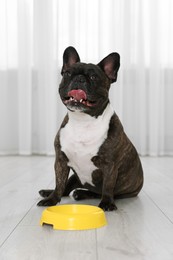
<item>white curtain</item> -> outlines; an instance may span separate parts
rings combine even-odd
[[[121,60],[121,65],[117,83],[112,85],[110,96],[112,103],[124,126],[126,132],[137,148],[138,152],[142,155],[173,155],[173,101],[173,0],[64,0],[0,0],[0,154],[54,154],[53,140],[55,135],[66,110],[58,97],[58,84],[61,78],[60,73],[63,51],[67,46],[72,45],[78,50],[82,61],[97,63],[112,51],[120,52]]]

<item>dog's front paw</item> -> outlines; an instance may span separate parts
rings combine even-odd
[[[52,206],[56,205],[58,201],[51,198],[52,199],[45,198],[47,199],[44,199],[38,202],[37,205],[38,206]]]
[[[55,194],[57,193],[53,191],[50,195],[50,196],[38,202],[37,206],[53,206],[57,204],[59,201],[60,203],[60,198]]]
[[[99,207],[103,209],[105,211],[110,211],[117,210],[117,208],[114,202],[115,201],[109,200],[102,200],[99,205]]]
[[[43,198],[46,198],[50,196],[50,194],[54,191],[52,190],[40,190],[39,193]]]

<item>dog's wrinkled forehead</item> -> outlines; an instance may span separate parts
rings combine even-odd
[[[102,70],[101,70],[99,66],[89,63],[90,64],[84,63],[79,62],[72,65],[72,66],[67,69],[67,72],[71,73],[73,75],[77,75],[81,74],[79,75],[95,76],[101,77],[102,76],[103,78],[104,74]]]

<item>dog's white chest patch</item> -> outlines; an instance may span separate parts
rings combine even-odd
[[[112,108],[109,103],[102,115],[97,118],[92,117],[86,114],[78,112],[69,112],[69,120],[65,127],[61,129],[60,134],[60,139],[61,149],[66,155],[69,161],[67,165],[74,169],[83,184],[86,182],[91,184],[91,175],[94,170],[97,169],[91,160],[91,158],[97,154],[101,145],[107,137],[109,127],[109,123],[111,118],[114,112]]]

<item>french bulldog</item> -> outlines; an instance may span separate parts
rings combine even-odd
[[[42,190],[38,193],[44,198],[38,204],[38,206],[49,206],[54,205],[60,202],[62,196],[68,196],[73,190],[73,195],[76,200],[91,198],[100,198],[99,207],[106,211],[116,210],[115,199],[122,198],[128,198],[137,196],[143,185],[143,171],[139,156],[134,146],[125,133],[122,125],[118,117],[111,106],[109,99],[109,93],[110,85],[117,80],[117,76],[120,65],[120,57],[118,53],[111,53],[96,65],[92,64],[88,64],[80,62],[80,58],[75,48],[71,47],[66,48],[63,55],[62,80],[59,86],[59,92],[62,102],[66,106],[68,111],[55,138],[55,150],[56,154],[55,165],[55,173],[56,185],[54,190]],[[70,168],[74,173],[69,177]]]

